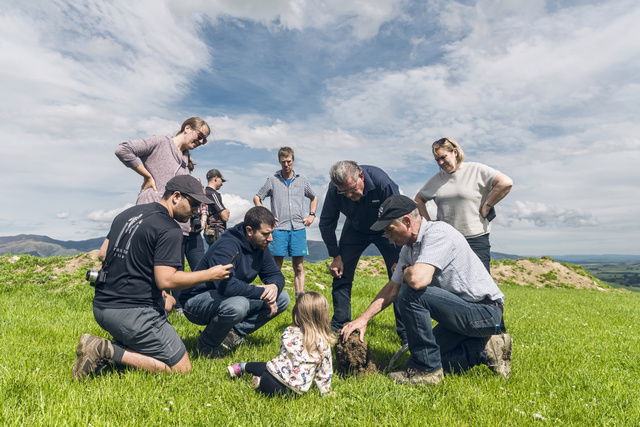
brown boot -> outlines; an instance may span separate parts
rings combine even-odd
[[[78,357],[74,363],[72,370],[72,378],[75,380],[83,380],[89,375],[94,374],[94,375],[102,373],[108,367],[114,365],[113,358],[114,352],[111,342],[103,338],[83,333],[79,341],[76,352]]]
[[[440,383],[444,377],[443,370],[442,368],[432,372],[427,372],[412,368],[408,368],[404,371],[395,372],[388,374],[388,377],[401,384],[422,385],[436,385]]]
[[[512,339],[510,335],[505,333],[506,334],[495,335],[491,336],[485,345],[486,361],[486,365],[495,373],[500,375],[505,379],[509,379],[511,372],[511,361]]]

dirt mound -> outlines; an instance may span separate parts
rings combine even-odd
[[[336,356],[336,371],[343,374],[354,374],[358,375],[369,374],[373,374],[377,372],[377,366],[369,351],[367,341],[361,342],[358,333],[354,331],[344,343],[340,337],[334,349]]]
[[[491,272],[494,279],[497,284],[515,284],[539,287],[567,288],[607,290],[600,286],[598,281],[594,280],[592,276],[580,267],[571,265],[565,265],[554,261],[550,258],[546,257],[539,259],[533,258],[513,260],[503,260],[497,265],[492,265]]]

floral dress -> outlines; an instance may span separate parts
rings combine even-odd
[[[314,352],[311,356],[303,347],[303,335],[301,329],[295,326],[289,326],[282,335],[281,339],[282,343],[279,355],[267,363],[267,369],[276,379],[289,388],[300,394],[307,392],[310,388],[315,376],[315,382],[322,395],[329,393],[333,373],[331,348],[329,344],[320,342],[319,347],[323,349],[320,355]]]

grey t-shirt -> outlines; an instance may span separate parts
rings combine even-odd
[[[441,170],[424,185],[420,191],[421,196],[425,201],[434,200],[437,206],[437,218],[451,225],[466,238],[476,237],[490,232],[490,223],[478,213],[482,205],[487,199],[493,187],[493,181],[500,172],[483,164],[472,162],[463,162],[461,167],[457,172],[450,174]]]

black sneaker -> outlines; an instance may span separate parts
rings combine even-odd
[[[198,341],[197,346],[197,351],[201,357],[206,357],[212,359],[218,359],[226,357],[224,350],[219,346],[214,348],[202,345]]]
[[[91,375],[98,375],[105,371],[106,369],[115,365],[113,358],[114,352],[111,342],[103,338],[83,333],[80,339],[76,351],[77,357],[72,369],[72,378],[75,380],[82,380]]]
[[[237,334],[233,329],[231,329],[221,344],[222,348],[228,351],[232,350],[239,346],[243,344],[245,339]]]

